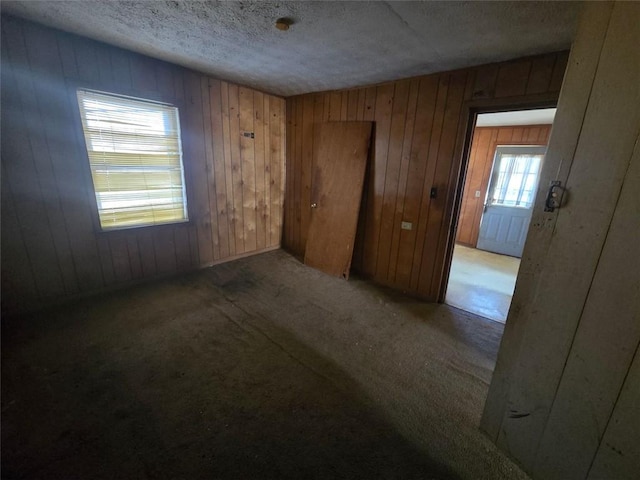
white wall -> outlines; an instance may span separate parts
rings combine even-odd
[[[482,420],[482,429],[537,479],[636,478],[640,469],[640,358],[637,354],[640,341],[640,125],[640,50],[637,46],[640,30],[640,4],[629,2],[587,4],[570,57],[552,132],[540,191],[497,364]],[[553,213],[542,212],[547,186],[550,179],[560,179],[567,189],[565,206]]]

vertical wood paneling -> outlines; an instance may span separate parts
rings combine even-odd
[[[79,165],[73,160],[81,152],[79,148],[77,130],[64,125],[74,125],[74,113],[78,112],[75,97],[70,98],[67,94],[67,86],[52,81],[63,75],[55,33],[51,31],[39,28],[32,24],[26,24],[24,30],[34,88],[34,94],[42,116],[48,150],[57,184],[58,195],[44,201],[59,201],[63,210],[78,283],[80,290],[93,290],[104,286],[96,239],[91,232],[96,226],[91,216],[91,207],[94,201],[93,191],[89,188],[87,163]],[[63,257],[58,257],[58,261],[69,262]]]
[[[263,174],[264,178],[263,183],[264,187],[263,210],[263,214],[264,242],[267,247],[271,246],[271,228],[272,216],[270,211],[271,199],[271,178],[272,167],[271,169],[272,155],[270,134],[271,124],[271,113],[269,96],[263,95],[262,103],[263,107],[262,132],[264,157]]]
[[[154,244],[151,230],[147,230],[137,235],[138,249],[141,258],[142,272],[144,277],[149,277],[157,274],[157,264]]]
[[[129,253],[129,262],[131,274],[131,279],[138,279],[142,277],[142,267],[137,238],[133,236],[126,237],[128,255]]]
[[[295,200],[295,196],[293,188],[293,175],[296,169],[294,167],[295,163],[293,146],[294,144],[294,138],[297,130],[293,123],[293,114],[296,100],[294,98],[286,101],[286,125],[287,133],[285,138],[286,146],[286,150],[285,159],[286,163],[285,192],[286,196],[284,208],[285,216],[283,223],[284,227],[284,240],[292,251],[300,255],[300,251],[296,249],[293,226],[294,220],[294,216],[293,205]]]
[[[220,104],[222,116],[222,135],[221,139],[218,143],[222,144],[224,152],[224,178],[226,195],[225,200],[226,211],[227,213],[229,245],[229,255],[235,255],[237,252],[236,239],[236,225],[238,222],[238,213],[235,207],[234,163],[232,157],[230,137],[231,138],[230,128],[231,121],[230,117],[229,94],[229,84],[226,82],[220,82]],[[223,177],[219,176],[218,181],[221,185]]]
[[[439,238],[435,252],[435,262],[431,279],[430,296],[443,301],[441,289],[444,282],[449,273],[446,264],[453,252],[454,211],[456,207],[458,185],[461,177],[465,139],[464,135],[457,134],[453,142],[453,147],[451,156],[453,160],[449,165],[449,171],[445,193],[445,201],[440,229]],[[473,87],[475,83],[475,71],[467,72],[461,105],[468,104],[473,95]],[[461,106],[458,116],[457,132],[465,133],[469,122],[469,110]]]
[[[205,77],[200,77],[200,91],[202,95],[202,121],[204,133],[204,145],[207,186],[207,190],[209,198],[209,214],[211,229],[211,241],[213,245],[213,261],[220,260],[220,237],[218,225],[218,202],[216,188],[216,178],[214,177],[215,163],[213,152],[213,127],[209,86],[209,80]]]
[[[326,121],[375,120],[370,164],[354,253],[353,266],[376,281],[432,300],[436,299],[442,274],[462,147],[459,133],[467,125],[462,113],[464,102],[500,98],[509,101],[557,97],[558,83],[556,78],[567,63],[563,52],[395,82],[376,86],[298,96],[287,99],[288,174],[291,184],[286,190],[286,226],[284,244],[295,254],[303,256],[309,219],[307,203],[313,167],[305,155],[313,146],[313,125]],[[510,133],[515,138],[529,142],[540,138],[541,131],[521,129]],[[411,231],[399,229],[402,221],[413,223]],[[431,198],[432,187],[437,189],[435,198]],[[477,175],[485,174],[481,168]]]
[[[388,275],[389,263],[391,252],[391,244],[395,219],[395,207],[397,199],[403,143],[402,141],[389,141],[387,149],[387,160],[384,175],[384,185],[382,193],[382,203],[377,254],[376,277],[386,279]],[[393,101],[389,138],[394,139],[402,137],[407,127],[406,120],[408,106],[410,81],[400,81],[396,85]]]
[[[511,309],[507,325],[513,320],[517,328],[505,333],[504,340],[514,345],[499,357],[501,372],[487,402],[484,421],[491,420],[490,432],[497,435],[498,445],[517,459],[526,470],[545,478],[584,478],[599,445],[614,402],[619,401],[620,384],[637,345],[638,297],[640,282],[636,265],[638,238],[637,152],[640,116],[637,99],[640,61],[634,29],[640,22],[640,11],[629,3],[617,2],[604,4],[592,3],[585,10],[567,75],[567,84],[572,90],[563,88],[543,176],[561,179],[571,193],[571,200],[556,212],[543,218],[545,233],[539,230],[527,240],[537,239],[534,258],[525,246],[527,276],[516,292],[525,291],[525,301],[518,310]],[[626,475],[606,475],[606,478],[637,478],[637,463],[632,457],[637,448],[619,452],[621,466],[626,464]],[[617,445],[639,444],[637,429],[634,436],[614,440]],[[493,426],[496,405],[501,409],[499,423]],[[505,360],[511,365],[505,378]],[[506,395],[499,391],[506,387]]]
[[[265,162],[264,145],[265,141],[264,134],[264,95],[260,92],[254,92],[254,103],[253,107],[254,117],[254,130],[255,134],[254,147],[255,171],[255,204],[256,226],[256,249],[260,250],[264,249],[266,245],[265,232]]]
[[[27,248],[23,238],[13,199],[13,195],[3,163],[2,170],[1,198],[2,204],[2,227],[1,231],[2,253],[3,262],[1,275],[3,300],[7,305],[7,309],[18,311],[25,309],[30,299],[37,298],[37,290],[31,262]],[[3,68],[3,75],[6,69]]]
[[[521,128],[509,127],[477,127],[474,131],[471,147],[457,229],[456,242],[472,247],[476,247],[484,202],[486,195],[496,148],[499,145],[546,145],[551,129],[551,125],[541,125],[537,126],[525,126]],[[476,191],[480,192],[479,197],[474,196]],[[515,130],[519,132],[516,140]]]
[[[188,229],[182,228],[174,228],[174,237],[176,260],[176,269],[180,272],[187,271],[195,263],[192,263],[192,258],[190,250],[189,237]],[[144,266],[143,268],[143,275],[145,275]],[[138,243],[140,249],[140,240]]]
[[[303,172],[303,154],[302,152],[304,136],[302,131],[300,134],[295,136],[294,141],[294,158],[299,168],[295,169],[293,191],[295,192],[294,213],[295,217],[294,226],[295,242],[299,250],[303,252],[304,248],[302,242],[301,226],[302,218],[302,204],[303,200],[302,195],[303,188],[302,184],[303,180],[302,176]],[[296,128],[303,128],[304,105],[301,98],[296,104],[293,114]],[[338,101],[340,100],[338,96]]]
[[[219,247],[219,258],[226,258],[230,256],[229,226],[227,186],[227,181],[225,173],[225,154],[224,141],[214,141],[212,146],[213,150],[213,173],[212,177],[215,188],[216,207],[217,227],[217,231]],[[214,139],[220,139],[224,138],[221,98],[221,82],[217,80],[209,80],[208,85],[210,102],[208,108],[210,112],[211,128],[211,137]]]
[[[8,35],[8,41],[3,40],[3,53],[9,58],[4,48],[11,48],[10,63],[3,60],[2,79],[3,91],[2,106],[7,115],[3,122],[7,128],[7,134],[2,137],[2,145],[3,157],[6,151],[17,156],[16,162],[7,165],[6,174],[12,184],[18,206],[25,206],[17,210],[25,212],[17,220],[35,234],[40,231],[51,244],[44,247],[43,251],[33,253],[34,259],[41,256],[50,260],[41,267],[53,269],[43,275],[51,277],[37,280],[43,282],[58,281],[59,293],[66,291],[77,291],[77,285],[69,284],[70,280],[75,280],[75,272],[65,272],[58,262],[53,263],[58,251],[65,256],[69,255],[69,243],[64,226],[63,215],[59,205],[46,202],[47,194],[56,195],[57,188],[48,150],[47,139],[43,133],[46,127],[42,122],[31,79],[15,71],[13,65],[28,61],[21,30],[15,25],[8,25],[3,34]],[[37,197],[27,198],[31,175],[39,179]],[[18,90],[16,98],[8,93],[14,89]],[[34,134],[26,135],[25,127],[31,130]],[[68,267],[73,271],[73,263],[69,262]],[[21,149],[25,142],[27,148]],[[30,240],[37,242],[37,237]]]
[[[220,259],[220,242],[218,225],[217,206],[216,179],[213,174],[214,172],[214,163],[212,121],[210,93],[209,90],[209,80],[205,77],[200,77],[200,88],[202,104],[202,125],[204,145],[204,175],[202,178],[207,180],[206,190],[209,204],[203,209],[208,213],[207,217],[211,232],[212,253],[214,261]]]
[[[395,285],[403,285],[405,289],[410,285],[411,277],[414,265],[413,261],[417,239],[421,202],[424,185],[427,162],[424,161],[428,154],[435,117],[436,98],[439,92],[439,79],[436,75],[420,79],[419,92],[413,138],[411,148],[411,154],[407,184],[404,193],[404,205],[402,215],[403,220],[411,222],[414,227],[410,230],[401,230],[398,249]]]
[[[117,282],[125,282],[131,280],[131,272],[129,260],[129,256],[126,239],[121,232],[117,232],[109,238],[109,245],[112,257],[115,277]]]
[[[543,93],[549,90],[554,67],[556,62],[556,58],[549,56],[543,56],[533,60],[531,68],[531,73],[528,79],[526,89],[526,94],[532,94]]]
[[[285,121],[286,105],[284,100],[271,96],[269,98],[270,122],[270,133],[269,137],[270,147],[270,176],[271,220],[269,228],[270,240],[270,246],[280,245],[282,237],[283,225],[283,211],[285,184],[285,179],[288,179],[289,175],[285,173],[285,140],[288,141],[285,136]]]
[[[169,225],[167,226],[161,226],[152,233],[153,247],[155,254],[157,273],[163,275],[169,274],[176,271],[176,262],[175,247],[173,233],[173,227]]]
[[[400,169],[398,183],[395,193],[395,205],[394,216],[391,227],[392,233],[388,273],[388,278],[391,283],[395,283],[398,258],[398,254],[401,231],[401,223],[403,220],[404,207],[406,198],[403,193],[407,191],[411,146],[413,138],[418,96],[420,82],[417,78],[410,82],[410,87],[402,147]]]
[[[617,399],[615,407],[607,423],[606,429],[600,443],[587,478],[589,480],[599,480],[611,478],[629,480],[633,480],[640,469],[640,442],[638,442],[638,433],[640,429],[640,346],[636,351],[622,388]]]
[[[245,252],[244,199],[244,191],[242,177],[242,161],[240,153],[240,130],[239,87],[232,84],[228,84],[228,91],[230,130],[229,142],[231,153],[231,163],[233,194],[233,208],[235,220],[234,224],[236,245],[236,254],[241,254]]]
[[[422,258],[422,264],[419,277],[418,291],[425,292],[433,292],[432,281],[438,270],[438,264],[441,260],[438,250],[443,248],[442,235],[446,233],[443,229],[443,224],[446,212],[446,202],[449,195],[448,186],[456,184],[450,180],[451,169],[455,161],[454,152],[468,72],[460,72],[450,75],[446,106],[444,111],[443,126],[433,180],[430,187],[436,189],[429,205],[429,218]]]
[[[629,254],[640,244],[640,222],[636,221],[640,208],[640,145],[636,140],[634,149],[590,289],[553,404],[536,459],[535,473],[541,478],[586,478],[591,463],[606,429],[640,342],[640,255]],[[640,450],[630,438],[616,436],[614,441],[622,443],[614,447],[625,456],[635,457]],[[631,422],[640,427],[640,404],[635,415],[629,412]],[[603,318],[607,318],[606,327],[603,327]],[[610,314],[615,307],[616,315]]]
[[[372,158],[374,162],[370,166],[370,182],[368,192],[365,231],[365,237],[369,240],[364,244],[363,261],[363,269],[365,274],[375,276],[377,272],[378,248],[380,238],[381,222],[384,194],[385,178],[390,140],[389,135],[391,124],[395,84],[387,84],[376,88],[376,96],[374,117],[375,121],[375,138],[373,142],[374,154]]]
[[[540,177],[540,185],[548,185],[551,180],[566,182],[577,145],[592,86],[601,48],[605,37],[613,3],[598,3],[599,12],[594,15],[582,17],[584,28],[579,28],[572,49],[562,94],[559,102],[543,170]],[[504,413],[508,406],[508,393],[520,352],[527,319],[525,313],[537,290],[543,264],[541,260],[545,256],[554,232],[555,221],[548,221],[549,215],[543,211],[544,198],[539,196],[536,200],[525,247],[518,276],[518,287],[514,294],[511,305],[513,316],[506,324],[500,349],[481,423],[482,430],[494,441],[498,438]],[[558,55],[553,72],[566,69],[557,67],[562,61],[562,55]]]
[[[2,307],[5,312],[28,310],[68,296],[156,276],[192,269],[236,256],[279,246],[282,221],[285,121],[284,99],[243,88],[243,128],[255,133],[256,139],[240,136],[240,88],[173,65],[11,17],[2,16],[2,244]],[[101,233],[75,95],[74,85],[175,103],[180,111],[189,216],[188,223]]]
[[[302,247],[306,246],[307,236],[311,214],[310,210],[311,198],[311,188],[313,161],[313,134],[314,106],[315,97],[311,96],[305,96],[302,101],[302,138],[309,138],[310,140],[303,143],[300,161],[301,183],[301,206],[300,241]]]
[[[239,114],[241,171],[241,182],[243,194],[243,218],[244,248],[245,252],[256,250],[257,241],[256,236],[256,189],[255,138],[251,138],[251,134],[255,136],[254,127],[254,100],[253,91],[245,87],[239,87]]]
[[[436,233],[429,229],[429,217],[431,200],[431,189],[434,182],[438,151],[442,135],[444,120],[444,115],[449,87],[449,74],[440,75],[435,104],[435,108],[430,140],[426,156],[426,167],[425,174],[422,180],[422,186],[420,196],[419,211],[416,228],[417,232],[415,247],[413,255],[409,289],[413,291],[418,291],[420,274],[423,263],[424,246],[427,239],[427,234],[431,231],[432,238]]]
[[[188,72],[185,79],[185,85],[190,94],[187,100],[191,108],[187,109],[186,116],[188,137],[187,144],[183,146],[191,160],[190,165],[193,195],[194,201],[191,206],[191,211],[195,222],[200,259],[202,263],[209,264],[213,262],[213,245],[211,231],[211,220],[207,213],[210,207],[209,198],[207,169],[206,165],[205,136],[196,134],[203,131],[204,125],[203,120],[201,82],[200,76],[193,72]]]
[[[513,96],[520,96],[525,94],[530,74],[531,67],[533,62],[510,62],[499,66],[494,96],[497,98]]]

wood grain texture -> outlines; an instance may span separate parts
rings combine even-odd
[[[292,186],[286,189],[285,229],[283,245],[294,254],[303,258],[310,214],[306,206],[308,197],[310,160],[308,154],[313,142],[313,128],[309,126],[310,122],[361,120],[375,122],[370,164],[354,257],[354,268],[379,283],[435,301],[438,296],[452,216],[458,172],[461,164],[460,131],[466,127],[466,105],[475,100],[493,100],[508,104],[557,98],[559,87],[557,76],[561,78],[568,58],[561,52],[502,63],[342,91],[317,93],[288,98],[287,145],[288,178]],[[513,135],[528,142],[534,132],[521,130]],[[413,223],[411,231],[399,229],[402,221]],[[431,190],[434,186],[437,190],[435,198],[431,198]]]
[[[352,258],[371,134],[372,122],[333,122],[320,124],[314,139],[314,151],[313,190],[310,196],[312,214],[309,229],[309,239],[306,246],[304,260],[305,264],[334,276],[348,278]]]
[[[573,45],[550,139],[544,167],[541,172],[540,185],[544,186],[553,180],[559,180],[566,184],[577,145],[590,96],[594,78],[613,4],[602,2],[592,5],[588,13],[584,15]],[[518,275],[517,287],[514,294],[499,353],[481,423],[481,428],[492,440],[496,441],[501,427],[504,413],[508,406],[508,394],[527,322],[527,307],[531,302],[541,279],[541,272],[553,233],[559,210],[551,214],[544,212],[544,195],[538,195],[536,200]],[[558,70],[555,64],[554,73]]]
[[[640,341],[640,255],[629,254],[640,245],[640,221],[636,221],[640,209],[640,143],[636,142],[616,207],[572,344],[535,461],[535,474],[540,478],[585,478],[603,436]],[[640,450],[636,447],[623,449],[618,445],[623,457],[629,458],[628,463]],[[640,420],[633,414],[629,420],[637,425]],[[629,446],[635,442],[625,440],[624,444]],[[635,439],[640,435],[640,428]]]
[[[608,421],[606,429],[598,450],[589,471],[588,480],[606,480],[610,479],[625,480],[635,480],[640,469],[640,442],[638,438],[638,432],[640,432],[640,345],[635,353],[633,361],[627,375],[614,409]]]
[[[184,271],[279,246],[282,221],[285,118],[284,99],[220,81],[167,63],[8,16],[2,16],[2,244],[2,312],[20,312],[74,296],[130,284],[151,277]],[[76,86],[172,103],[179,107],[189,214],[189,223],[101,233],[75,96]],[[256,133],[255,139],[239,135],[241,127]]]
[[[576,82],[576,90],[560,100],[556,124],[565,115],[573,121],[563,124],[565,137],[556,139],[558,152],[554,152],[555,125],[550,139],[549,158],[570,151],[561,164],[550,164],[560,179],[566,171],[566,184],[570,197],[563,207],[546,219],[552,232],[534,260],[535,276],[524,284],[531,292],[521,310],[512,310],[506,324],[515,318],[519,326],[518,335],[506,332],[502,343],[515,341],[516,351],[509,343],[510,365],[506,379],[504,365],[499,382],[500,390],[491,390],[486,419],[494,419],[496,405],[502,404],[501,420],[495,430],[499,446],[516,458],[526,470],[543,478],[585,478],[601,441],[605,425],[618,398],[622,382],[637,347],[638,291],[640,280],[631,258],[637,259],[637,172],[633,155],[640,132],[638,84],[640,60],[635,39],[639,10],[632,4],[617,2],[612,4],[589,4],[576,43],[576,54],[585,55],[586,60],[569,66],[568,79]],[[638,442],[637,433],[634,438],[616,439],[621,443]],[[570,135],[574,121],[578,124],[576,137]],[[590,70],[589,75],[576,75],[585,66]]]
[[[518,127],[476,127],[473,135],[462,200],[456,233],[456,242],[475,248],[477,242],[484,201],[486,196],[494,157],[497,146],[512,145],[546,145],[551,129],[551,125],[533,125]],[[480,192],[479,196],[475,195],[476,191]]]

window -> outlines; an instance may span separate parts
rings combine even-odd
[[[88,90],[78,90],[77,95],[98,209],[101,228],[107,230],[188,221],[178,112],[177,108],[171,105]]]
[[[495,162],[495,172],[492,179],[492,186],[490,198],[493,205],[498,205],[527,208],[531,208],[535,198],[539,174],[544,154],[544,147],[514,147],[510,148],[498,147]]]

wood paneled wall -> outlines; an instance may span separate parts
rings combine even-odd
[[[284,175],[285,100],[225,82],[157,60],[10,17],[2,17],[2,303],[4,312],[21,311],[56,300],[161,275],[188,270],[280,246]],[[179,106],[189,215],[189,223],[106,232],[100,232],[89,168],[74,94],[77,86],[168,102]],[[242,135],[253,131],[255,139]]]
[[[456,242],[475,248],[477,243],[480,223],[485,199],[490,178],[496,147],[502,145],[546,145],[551,131],[551,125],[530,125],[528,126],[493,127],[476,127],[473,136],[467,169],[456,234]],[[475,195],[476,191],[480,191],[480,197]]]
[[[468,107],[479,101],[487,105],[511,105],[557,100],[567,60],[567,52],[561,52],[503,63],[413,78],[375,86],[297,96],[287,99],[287,180],[285,206],[284,246],[297,255],[303,256],[309,227],[314,126],[321,122],[358,120],[375,121],[375,140],[372,146],[367,192],[364,199],[360,229],[354,254],[354,268],[378,282],[433,300],[437,298],[442,278],[468,115]],[[401,230],[401,221],[412,222],[413,230]],[[437,190],[435,197],[431,196],[432,188]]]
[[[635,2],[615,2],[591,2],[585,5],[575,38],[541,176],[542,186],[559,180],[570,195],[555,212],[544,212],[544,196],[538,194],[517,281],[481,424],[485,433],[537,480],[637,479],[640,471],[640,201],[640,52],[637,43],[640,8]]]

